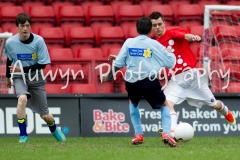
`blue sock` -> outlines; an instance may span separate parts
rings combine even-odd
[[[168,133],[166,134],[170,135],[171,123],[170,111],[169,107],[163,106],[165,107],[162,107],[161,111],[161,115],[162,123],[163,133]]]
[[[131,119],[135,132],[136,135],[140,134],[144,134],[143,133],[141,126],[141,123],[139,110],[138,105],[133,106],[135,105],[132,103],[129,104],[130,114]]]
[[[18,119],[18,124],[20,132],[20,136],[28,136],[27,132],[26,129],[27,131],[26,120],[24,118],[22,119]]]
[[[52,124],[48,124],[49,128],[51,132],[55,132],[56,128],[55,120]]]

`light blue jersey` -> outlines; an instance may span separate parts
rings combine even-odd
[[[17,60],[20,60],[23,67],[29,66],[33,65],[37,63],[42,64],[48,64],[50,63],[50,59],[48,51],[45,43],[42,37],[38,35],[34,34],[33,35],[34,37],[32,42],[28,44],[25,44],[21,42],[19,38],[19,34],[16,34],[8,39],[6,42],[5,49],[5,53],[4,53],[9,59],[11,61],[15,64]]]
[[[125,66],[127,67],[127,75],[125,80],[131,83],[133,83],[139,80],[150,77],[155,77],[156,73],[158,75],[159,71],[163,68],[172,68],[175,66],[176,60],[175,56],[173,53],[169,53],[160,43],[144,35],[139,35],[138,37],[132,38],[127,39],[123,45],[114,63],[114,67],[121,68]],[[138,72],[141,71],[141,73]]]

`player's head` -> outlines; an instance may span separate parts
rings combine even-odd
[[[161,37],[165,32],[166,31],[164,19],[163,15],[159,12],[153,12],[150,14],[150,18],[152,23],[152,29],[157,36]]]
[[[140,35],[146,35],[150,34],[152,26],[152,22],[151,22],[150,18],[143,16],[144,17],[140,17],[137,21],[136,25],[137,31]]]
[[[15,23],[16,21],[16,25],[20,35],[20,37],[23,36],[28,36],[30,32],[30,29],[32,21],[30,16],[28,14],[24,13],[21,13],[17,15],[16,19]]]

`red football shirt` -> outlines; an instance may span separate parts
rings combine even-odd
[[[174,68],[172,69],[175,73],[176,74],[183,73],[181,72],[185,69],[186,72],[187,67],[194,68],[196,67],[196,63],[197,63],[196,59],[188,44],[188,42],[184,37],[184,35],[189,33],[189,31],[177,28],[177,29],[166,30],[165,34],[162,37],[158,38],[157,36],[156,40],[161,43],[161,44],[167,48],[170,48],[175,55],[176,59],[176,64]]]

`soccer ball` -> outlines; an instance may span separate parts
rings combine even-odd
[[[188,123],[184,123],[186,122],[178,124],[175,130],[174,131],[174,136],[178,141],[187,142],[191,140],[193,138],[194,134],[194,130],[192,126]]]

